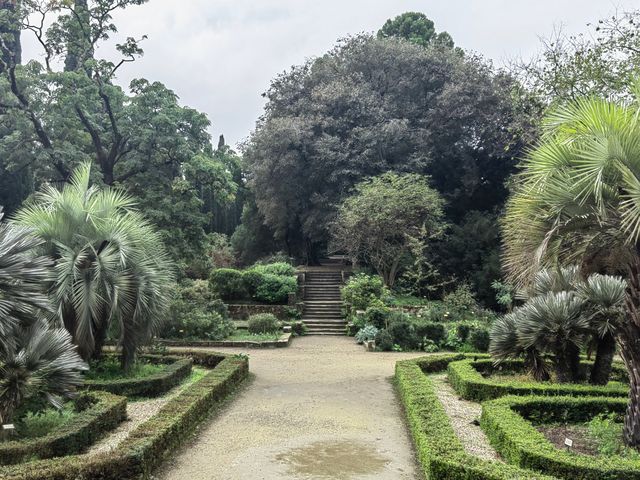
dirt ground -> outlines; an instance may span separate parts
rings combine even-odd
[[[253,380],[180,451],[162,467],[156,475],[160,480],[231,480],[277,479],[340,480],[405,480],[422,478],[418,472],[410,440],[391,381],[396,360],[420,356],[420,353],[368,353],[351,338],[310,336],[294,339],[289,348],[262,350],[220,348],[215,350],[232,353],[241,352],[249,355]]]

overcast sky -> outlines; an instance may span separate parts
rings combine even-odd
[[[143,44],[145,56],[121,71],[119,81],[126,86],[132,78],[142,77],[163,82],[178,94],[182,103],[206,112],[213,124],[211,131],[214,136],[224,133],[228,143],[234,145],[248,136],[263,108],[264,101],[261,95],[268,87],[271,78],[291,66],[329,50],[338,38],[354,33],[376,31],[388,19],[406,11],[421,11],[435,21],[437,31],[448,30],[458,46],[480,52],[500,65],[507,59],[520,56],[529,57],[539,51],[539,37],[551,34],[554,28],[563,25],[566,31],[575,33],[587,30],[586,24],[609,14],[617,8],[624,10],[640,7],[640,0],[150,0],[146,5],[130,8],[115,15],[121,36],[150,37]],[[24,37],[25,58],[33,57],[37,52],[34,42]],[[100,55],[109,56],[108,47]]]

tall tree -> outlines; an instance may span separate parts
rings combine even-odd
[[[387,21],[378,32],[378,38],[387,38],[391,37],[402,38],[418,45],[425,47],[429,45],[438,45],[452,48],[454,44],[452,37],[446,32],[436,33],[434,22],[428,18],[425,14],[418,12],[407,12]]]
[[[388,171],[430,174],[433,185],[447,201],[446,213],[449,221],[459,222],[470,209],[487,212],[502,204],[507,196],[506,180],[515,169],[516,160],[533,136],[532,120],[538,112],[517,94],[519,88],[512,78],[497,73],[481,59],[471,55],[461,56],[451,49],[426,48],[398,39],[362,35],[346,39],[324,56],[292,69],[274,80],[266,95],[268,102],[264,114],[244,149],[248,181],[264,224],[273,231],[279,243],[293,255],[305,257],[312,262],[326,246],[328,236],[327,225],[335,218],[336,207],[359,181]],[[460,278],[469,272],[461,271]]]
[[[332,245],[334,250],[346,252],[355,264],[361,261],[373,266],[382,277],[385,284],[389,287],[393,286],[403,260],[417,250],[422,254],[425,244],[441,235],[444,228],[442,220],[443,214],[443,202],[438,192],[429,186],[428,178],[417,174],[400,174],[388,173],[359,183],[354,189],[353,195],[347,198],[339,207],[336,221],[332,226]]]

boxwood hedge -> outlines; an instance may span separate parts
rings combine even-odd
[[[106,391],[115,394],[130,397],[155,397],[163,394],[177,385],[183,380],[190,375],[193,362],[192,358],[185,358],[178,356],[154,355],[144,355],[140,357],[151,362],[164,364],[163,370],[155,374],[137,378],[127,378],[111,380],[85,380],[84,387],[88,390],[93,390]]]
[[[191,431],[235,388],[248,376],[248,360],[240,357],[225,357],[221,360],[221,354],[213,354],[209,360],[205,352],[197,352],[196,362],[202,365],[215,364],[215,368],[198,381],[169,401],[157,414],[134,430],[127,438],[109,453],[92,455],[73,455],[56,459],[42,460],[15,465],[0,467],[0,480],[75,480],[80,479],[103,480],[120,480],[138,478],[149,478],[153,469],[162,462],[166,454],[180,445]],[[175,352],[184,355],[189,355],[189,352]]]
[[[466,399],[479,402],[507,395],[533,395],[556,396],[564,395],[618,397],[626,397],[628,393],[628,386],[623,383],[614,381],[605,386],[598,386],[583,384],[566,384],[502,380],[498,381],[494,379],[483,377],[481,371],[486,371],[491,365],[491,360],[482,358],[466,358],[448,363],[448,378],[453,387],[460,396]],[[519,362],[511,362],[514,366]]]
[[[483,403],[481,425],[491,443],[501,456],[511,463],[521,467],[539,471],[561,478],[584,480],[640,480],[640,460],[634,460],[617,456],[597,457],[572,453],[555,447],[526,418],[543,419],[548,422],[560,422],[575,423],[588,421],[599,413],[610,412],[622,413],[626,408],[627,400],[623,398],[595,397],[539,397],[506,396],[499,399]]]
[[[555,478],[503,463],[485,461],[466,453],[454,430],[444,409],[437,396],[434,386],[425,372],[435,372],[444,370],[449,361],[465,356],[448,354],[421,358],[417,360],[402,361],[397,363],[395,377],[397,386],[416,448],[419,460],[427,478],[431,480],[487,480],[550,479]]]
[[[76,414],[70,421],[43,437],[25,440],[17,440],[0,443],[0,464],[4,465],[15,464],[34,459],[44,459],[69,455],[80,452],[91,445],[103,435],[114,428],[126,418],[126,409],[127,401],[125,397],[118,396],[105,392],[92,392],[83,394],[75,401],[79,403],[92,402],[91,406]]]

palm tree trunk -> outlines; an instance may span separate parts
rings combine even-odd
[[[526,352],[525,361],[525,365],[528,371],[529,371],[536,381],[550,381],[550,375],[545,361],[537,350],[532,349]]]
[[[627,410],[625,415],[623,432],[625,444],[632,447],[640,447],[640,257],[636,257],[635,261],[629,265],[628,283],[626,305],[627,309],[626,318],[621,327],[618,336],[621,356],[628,372],[630,389]]]
[[[579,378],[579,348],[572,344],[567,345],[560,345],[555,350],[554,368],[556,373],[557,381],[561,383],[567,383],[576,382]]]
[[[606,385],[609,381],[616,349],[616,343],[615,338],[611,333],[607,333],[602,337],[597,339],[597,343],[596,354],[592,370],[591,370],[589,382],[594,385]]]

